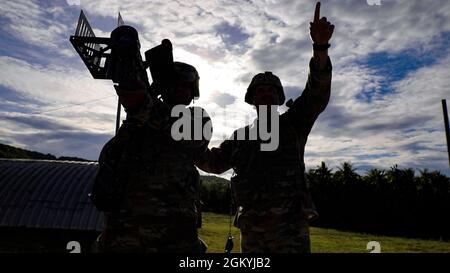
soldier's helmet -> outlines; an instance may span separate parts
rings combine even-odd
[[[279,105],[280,105],[284,104],[285,98],[283,87],[279,78],[271,72],[269,71],[264,72],[266,73],[260,73],[253,77],[253,78],[249,86],[245,95],[245,102],[249,103],[249,104],[253,105],[253,94],[257,86],[262,85],[270,85],[275,86],[278,92],[279,96]]]
[[[199,80],[200,78],[198,73],[194,66],[181,62],[174,62],[174,66],[175,78],[176,82],[188,82],[192,83],[194,88],[191,99],[197,99],[199,96]]]

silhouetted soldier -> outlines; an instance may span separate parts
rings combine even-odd
[[[279,117],[279,147],[273,151],[261,151],[261,140],[237,140],[244,131],[246,136],[251,135],[252,130],[256,130],[256,126],[247,126],[234,132],[231,138],[223,142],[219,148],[213,148],[204,154],[203,161],[196,166],[205,171],[219,174],[233,167],[234,173],[231,182],[235,201],[239,208],[235,224],[241,229],[241,252],[310,252],[309,221],[317,215],[305,182],[304,151],[308,136],[317,117],[326,108],[330,96],[331,74],[332,67],[327,51],[334,28],[325,17],[319,19],[320,3],[317,3],[314,18],[310,28],[310,33],[313,43],[314,53],[309,65],[310,72],[303,94],[293,102],[288,111]],[[282,85],[278,77],[269,72],[257,74],[253,79],[247,90],[245,101],[257,107],[258,117],[254,124],[258,124],[262,113],[259,106],[282,105],[285,99]]]
[[[198,237],[197,229],[200,225],[199,190],[199,175],[194,165],[197,156],[206,150],[209,140],[204,139],[195,141],[185,140],[175,141],[171,135],[171,126],[175,119],[171,117],[171,109],[176,105],[188,105],[194,97],[199,97],[199,75],[194,67],[184,63],[174,62],[175,77],[173,86],[161,94],[163,101],[150,96],[144,89],[134,90],[117,89],[120,101],[127,111],[127,118],[115,137],[104,146],[99,159],[100,171],[97,177],[96,185],[114,186],[112,195],[118,196],[117,208],[106,213],[106,226],[98,241],[99,250],[103,252],[184,252],[193,253],[206,251],[206,247]]]

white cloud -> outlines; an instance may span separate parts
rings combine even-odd
[[[51,66],[47,67],[40,65],[33,65],[21,60],[9,57],[2,56],[0,59],[0,85],[16,91],[24,96],[43,103],[35,106],[40,108],[33,109],[33,113],[44,113],[40,115],[58,117],[62,123],[76,125],[83,129],[96,128],[105,131],[108,127],[98,121],[97,115],[104,115],[110,113],[115,113],[115,92],[110,82],[106,81],[95,81],[87,71],[78,71],[71,68],[56,66]],[[87,122],[86,119],[95,121]],[[55,109],[59,109],[59,111],[51,111]],[[97,100],[101,98],[106,98],[103,100]],[[93,100],[95,104],[90,103]]]
[[[69,6],[76,5],[74,6],[79,6],[81,5],[81,1],[79,0],[66,0],[66,1]]]
[[[448,161],[446,152],[441,103],[441,99],[449,99],[450,83],[448,79],[448,71],[450,71],[450,55],[433,65],[419,69],[393,85],[395,92],[384,96],[379,96],[370,103],[358,100],[355,96],[369,83],[377,86],[382,79],[370,76],[370,72],[365,69],[352,69],[342,74],[338,72],[333,81],[333,91],[330,106],[322,115],[313,129],[306,149],[313,154],[307,161],[311,167],[317,165],[323,160],[337,165],[344,160],[353,161],[358,164],[365,163],[386,168],[394,164],[398,164],[403,167],[426,168],[439,169],[448,173]],[[397,154],[368,160],[357,160],[358,156],[384,154]]]
[[[385,167],[395,163],[418,167],[435,165],[437,169],[447,170],[441,123],[440,98],[448,98],[449,82],[448,75],[450,59],[447,52],[438,63],[417,70],[392,86],[394,92],[387,95],[382,90],[386,79],[374,69],[356,64],[371,53],[382,52],[393,54],[413,48],[426,53],[439,48],[443,41],[436,38],[450,30],[450,2],[444,1],[385,0],[381,5],[368,5],[366,1],[350,0],[322,1],[321,13],[336,25],[330,53],[334,66],[331,101],[328,108],[319,118],[308,141],[306,162],[308,166],[315,166],[322,160],[337,165],[345,160]],[[77,17],[80,7],[85,10],[97,36],[109,36],[105,22],[115,22],[119,10],[126,23],[136,27],[140,35],[142,52],[158,44],[165,38],[172,39],[175,60],[193,64],[200,73],[201,98],[195,104],[205,107],[213,115],[215,146],[217,141],[243,125],[255,115],[253,108],[243,102],[245,91],[252,76],[262,71],[272,70],[290,90],[302,90],[307,76],[307,65],[312,52],[308,28],[314,12],[314,1],[183,1],[97,1],[66,1],[70,7],[64,7],[71,17]],[[82,62],[68,63],[66,57],[73,57],[75,52],[66,41],[76,23],[61,19],[61,7],[49,4],[45,7],[33,1],[5,1],[0,4],[0,13],[7,23],[1,28],[32,46],[48,49],[50,64],[46,65],[4,56],[0,58],[0,84],[21,92],[26,96],[55,105],[71,105],[113,94],[110,82],[94,81],[88,72],[75,69]],[[115,97],[93,104],[51,112],[60,124],[73,124],[76,128],[103,133],[114,128],[103,121],[115,118]],[[227,94],[236,98],[231,107],[221,108],[229,97],[216,101],[216,94]],[[356,97],[364,97],[363,90],[371,90],[371,101],[360,100]],[[231,43],[233,30],[242,40],[237,44]],[[15,128],[9,123],[8,134],[13,137]],[[27,48],[36,59],[40,58],[39,54]],[[49,105],[44,110],[51,110]]]
[[[57,52],[65,56],[74,56],[65,49],[67,49],[68,27],[63,23],[56,21],[52,14],[64,15],[61,7],[45,8],[42,4],[37,1],[21,0],[15,1],[5,1],[0,4],[0,17],[7,18],[8,24],[2,26],[2,28],[18,39],[34,46],[37,46],[49,50],[49,52]]]

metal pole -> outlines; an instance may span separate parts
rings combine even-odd
[[[117,113],[116,118],[116,133],[117,135],[120,125],[120,120],[121,108],[120,99],[118,99]],[[121,16],[120,12],[118,12],[118,16],[117,25],[118,27],[124,24],[124,22]]]
[[[442,99],[442,103],[444,118],[445,127],[447,144],[448,157],[449,161],[449,167],[450,165],[450,132],[448,115],[446,101],[445,99]]]
[[[116,119],[116,135],[118,131],[120,126],[120,121],[121,107],[120,100],[118,100],[117,112]]]

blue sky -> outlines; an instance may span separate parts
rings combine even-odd
[[[375,70],[376,74],[382,77],[383,81],[377,86],[377,90],[372,89],[364,90],[359,94],[358,98],[369,101],[370,101],[375,92],[380,92],[384,95],[391,92],[395,92],[395,88],[393,87],[393,83],[403,80],[410,73],[412,73],[423,67],[431,66],[446,56],[447,50],[450,46],[450,32],[443,32],[435,38],[436,42],[433,49],[422,49],[420,44],[413,45],[399,52],[392,53],[385,51],[370,53],[357,64],[359,64]]]
[[[311,42],[307,31],[314,12],[315,1],[279,1],[275,0],[241,1],[80,1],[17,1],[1,1],[0,9],[0,142],[46,153],[97,159],[101,147],[114,133],[117,98],[110,82],[93,80],[69,42],[69,36],[74,34],[79,13],[83,9],[97,36],[108,36],[116,24],[119,10],[126,23],[135,26],[139,32],[143,52],[169,37],[173,43],[175,60],[191,63],[200,73],[201,97],[195,104],[204,107],[212,117],[214,128],[213,140],[210,146],[216,146],[236,129],[250,123],[255,116],[254,109],[243,102],[245,91],[253,75],[263,71],[271,71],[280,77],[285,89],[287,98],[294,98],[301,94],[308,72],[307,66],[311,53]],[[381,0],[381,5],[370,5],[364,0],[323,0],[321,13],[336,26],[329,53],[333,64],[332,96],[329,105],[316,122],[308,140],[305,157],[306,167],[315,167],[323,160],[335,169],[345,161],[351,161],[361,173],[369,167],[388,168],[395,164],[420,170],[426,168],[450,175],[446,147],[441,105],[441,99],[450,99],[450,2],[443,0],[426,1],[412,0]]]

